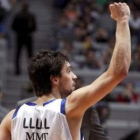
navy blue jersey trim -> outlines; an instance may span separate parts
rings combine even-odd
[[[34,106],[38,104],[35,103],[30,102],[26,103],[26,104],[30,106]]]
[[[43,102],[43,106],[44,106],[54,101],[55,100],[57,99],[53,99],[51,100],[44,103]]]
[[[61,102],[61,113],[65,115],[66,115],[65,112],[65,108],[66,98],[64,98]]]
[[[13,120],[17,115],[18,111],[19,110],[21,106],[18,106],[15,111],[12,117]]]
[[[82,131],[80,129],[80,140],[83,140],[84,137]]]

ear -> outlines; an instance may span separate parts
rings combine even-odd
[[[50,79],[52,83],[52,84],[57,85],[58,85],[59,81],[58,77],[56,76],[51,75]]]

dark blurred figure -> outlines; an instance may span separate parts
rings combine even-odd
[[[6,15],[6,10],[3,8],[1,0],[0,1],[0,19],[4,19]]]
[[[57,8],[61,9],[65,8],[68,3],[70,0],[52,0],[53,2],[53,6]]]
[[[140,140],[140,130],[138,129],[136,130],[135,130],[120,140]]]
[[[36,23],[35,16],[31,13],[29,11],[29,6],[28,4],[24,2],[22,5],[22,8],[20,12],[15,15],[12,25],[12,29],[15,31],[16,35],[16,50],[15,67],[15,74],[18,75],[21,73],[21,72],[19,64],[21,52],[23,46],[25,45],[27,49],[28,57],[28,58],[32,57],[33,53],[33,47],[32,34],[36,29]]]
[[[104,129],[104,131],[107,135],[107,129],[104,128],[106,128],[105,124],[106,126],[106,122],[109,117],[110,113],[110,110],[108,104],[105,102],[100,102],[96,105],[96,109],[98,113],[100,122]]]
[[[82,128],[81,129],[84,135],[84,139],[87,140],[111,140],[109,136],[106,133],[106,131],[103,126],[100,122],[100,119],[98,113],[94,107],[93,106],[88,109],[87,110],[84,115],[82,124]]]
[[[5,9],[1,6],[1,1],[0,3],[0,39],[3,38],[5,38],[6,34],[6,30],[3,22],[6,15],[6,13]]]

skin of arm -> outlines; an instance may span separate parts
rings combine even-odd
[[[8,113],[2,121],[0,125],[0,140],[11,140],[11,122],[13,114],[15,110],[12,110],[12,111]]]
[[[88,108],[97,102],[109,93],[113,88],[117,86],[119,82],[120,82],[127,76],[130,65],[131,57],[131,46],[129,24],[129,20],[130,12],[129,7],[125,4],[127,3],[114,3],[109,6],[111,14],[111,17],[117,22],[116,29],[116,41],[114,50],[109,67],[107,71],[105,72],[91,84],[87,86],[74,91],[67,99],[66,106],[66,113],[69,118],[81,118],[86,110]]]

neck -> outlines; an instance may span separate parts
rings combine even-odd
[[[36,103],[39,105],[44,105],[42,104],[48,101],[54,99],[61,99],[61,95],[56,92],[52,92],[51,94],[41,96],[40,98],[39,96],[35,102]]]
[[[54,96],[50,94],[51,95],[43,95],[42,97],[38,97],[36,101],[34,102],[39,105],[44,105],[42,104],[50,100],[55,99],[55,97]]]
[[[61,99],[62,97],[58,89],[59,88],[53,88],[51,94],[53,96],[58,99]]]

